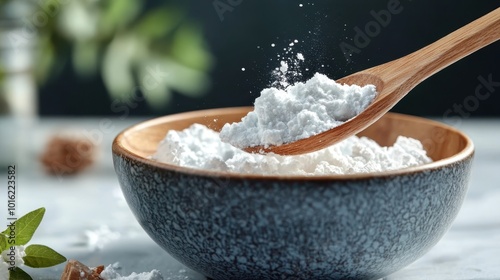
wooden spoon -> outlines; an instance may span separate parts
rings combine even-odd
[[[427,78],[453,63],[482,48],[500,39],[500,8],[497,9],[459,29],[435,42],[421,49],[399,59],[352,74],[336,81],[340,83],[362,85],[375,84],[378,94],[374,101],[361,113],[338,126],[316,135],[278,146],[270,146],[266,148],[262,146],[250,147],[243,149],[248,152],[259,153],[274,153],[284,155],[294,155],[308,153],[328,147],[357,133],[369,126],[385,114],[416,86]]]

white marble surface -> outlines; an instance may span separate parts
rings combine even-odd
[[[110,146],[114,136],[125,127],[141,120],[138,119],[111,120],[112,129],[98,129],[101,119],[44,119],[31,124],[24,137],[25,148],[16,163],[18,167],[18,209],[19,216],[43,205],[47,210],[45,218],[31,242],[45,244],[57,250],[67,257],[77,259],[91,266],[119,262],[122,267],[120,273],[125,274],[159,269],[166,279],[176,280],[185,279],[205,279],[203,276],[183,266],[158,247],[141,229],[125,203],[112,167]],[[459,129],[463,130],[475,141],[476,153],[468,195],[460,212],[451,229],[435,247],[423,257],[404,269],[385,278],[389,280],[407,280],[414,279],[445,280],[500,279],[500,119],[492,120],[464,120]],[[92,137],[101,137],[100,161],[89,169],[76,177],[50,177],[43,173],[37,159],[49,135],[68,128],[79,130]],[[51,268],[33,270],[27,269],[34,279],[59,279],[64,265]],[[6,221],[6,210],[0,210],[0,221]]]

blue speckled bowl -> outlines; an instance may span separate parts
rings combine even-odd
[[[170,254],[187,266],[213,279],[377,279],[401,269],[427,252],[445,234],[458,212],[465,197],[474,148],[471,140],[459,131],[439,123],[421,118],[389,113],[362,133],[383,145],[391,145],[399,134],[422,140],[434,163],[404,170],[373,174],[313,177],[251,176],[189,169],[156,162],[147,158],[155,151],[158,143],[169,129],[183,129],[196,122],[218,130],[224,123],[237,121],[251,109],[247,107],[207,110],[168,116],[144,122],[128,129],[118,135],[113,144],[113,156],[115,169],[128,204],[145,231]]]

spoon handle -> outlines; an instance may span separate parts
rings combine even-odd
[[[383,80],[385,85],[393,88],[384,92],[402,93],[398,99],[402,98],[405,94],[421,82],[432,75],[453,63],[482,48],[500,39],[500,7],[457,30],[429,45],[404,57],[373,68],[366,71],[377,75]],[[397,71],[391,70],[389,69],[397,69]],[[390,71],[383,71],[386,69]]]

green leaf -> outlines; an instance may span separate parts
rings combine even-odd
[[[101,37],[112,37],[120,29],[124,28],[137,17],[141,10],[143,5],[143,1],[129,0],[122,0],[118,1],[106,1],[102,6],[100,10],[99,22],[99,26],[98,31]]]
[[[174,37],[171,48],[171,54],[174,59],[188,67],[203,71],[208,69],[211,67],[213,58],[207,49],[205,40],[201,28],[195,24],[187,22],[181,25],[177,30]]]
[[[134,26],[134,30],[137,35],[151,39],[160,38],[168,35],[181,21],[184,16],[183,12],[173,7],[164,7],[160,8],[154,9],[150,12],[144,15],[138,23]]]
[[[1,235],[0,233],[0,253],[7,249],[9,247],[8,244],[8,240],[6,236],[2,233]]]
[[[93,42],[86,41],[84,42],[75,42],[74,47],[72,54],[72,60],[76,73],[84,77],[88,77],[97,72],[99,60],[98,61],[99,51],[99,46]]]
[[[43,245],[34,244],[29,246],[25,249],[26,256],[23,259],[26,265],[30,267],[37,268],[49,267],[65,262],[66,258],[52,249],[48,247]]]
[[[15,244],[11,245],[24,245],[28,243],[31,239],[34,233],[38,227],[40,223],[43,218],[45,211],[43,207],[28,213],[20,218],[15,222]],[[2,233],[9,236],[10,229],[9,228]]]
[[[33,280],[31,276],[25,272],[25,271],[18,267],[14,268],[16,269],[10,271],[9,274],[9,280]]]
[[[38,35],[36,43],[37,47],[33,54],[37,57],[36,62],[34,65],[34,74],[36,79],[38,83],[42,84],[46,82],[49,78],[53,76],[57,76],[61,71],[62,66],[64,63],[64,59],[61,59],[61,56],[56,57],[57,45],[50,36],[51,35],[42,33]]]

